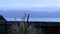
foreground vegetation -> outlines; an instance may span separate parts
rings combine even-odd
[[[23,17],[22,16],[22,20],[21,23],[14,22],[16,23],[12,24],[13,25],[9,28],[8,33],[9,34],[36,34],[37,33],[37,29],[33,27],[35,26],[28,24],[29,16],[29,14],[25,13]],[[15,20],[16,21],[16,17]]]

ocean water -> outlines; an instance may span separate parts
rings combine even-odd
[[[29,18],[29,21],[40,21],[51,22],[60,22],[60,18]],[[15,21],[15,19],[13,18],[6,18],[7,21]],[[22,21],[22,19],[20,18],[16,18],[16,21]]]
[[[60,18],[60,11],[56,11],[52,12],[53,11],[49,12],[51,11],[28,11],[26,12],[30,14],[30,16],[28,17],[33,18]],[[4,16],[6,18],[12,18],[17,17],[15,18],[20,18],[24,15],[25,11],[19,11],[15,10],[17,11],[0,11],[0,15]]]
[[[30,16],[29,17],[29,21],[54,21],[52,22],[56,21],[54,22],[60,22],[60,11],[56,11],[52,12],[53,11],[49,12],[51,11],[27,11],[27,14],[28,12]],[[7,10],[9,11],[0,11],[0,15],[1,15],[8,21],[15,21],[14,17],[15,18],[16,18],[17,21],[21,21],[22,20],[21,17],[24,16],[25,11],[23,10],[12,10],[14,11],[10,10],[12,11]]]

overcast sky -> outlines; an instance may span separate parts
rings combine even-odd
[[[32,8],[31,9],[44,8],[48,7],[53,8],[59,8],[60,6],[60,0],[0,0],[0,9],[6,10],[9,9],[25,9],[28,8],[26,9],[30,8],[28,9]]]

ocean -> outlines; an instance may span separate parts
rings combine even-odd
[[[29,18],[29,21],[39,21],[50,22],[60,22],[60,18]],[[8,21],[15,21],[15,19],[13,18],[4,18]],[[20,18],[16,18],[16,21],[22,21],[22,19]]]

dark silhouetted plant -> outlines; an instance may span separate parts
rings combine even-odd
[[[16,18],[15,18],[15,23],[12,24],[12,26],[10,27],[11,29],[9,29],[10,30],[10,34],[14,33],[13,34],[32,34],[35,33],[35,31],[33,25],[30,25],[28,24],[28,20],[29,20],[29,14],[25,13],[24,16],[22,17],[22,21],[19,23],[16,22]],[[11,32],[13,32],[11,33]],[[28,26],[29,25],[29,26]]]

